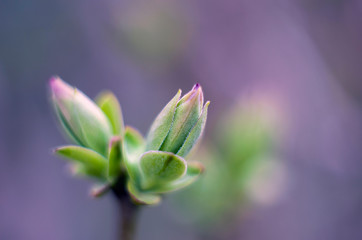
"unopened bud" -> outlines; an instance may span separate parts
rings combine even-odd
[[[58,77],[53,77],[50,81],[50,85],[52,94],[52,98],[57,115],[63,127],[71,139],[82,146],[90,148],[103,155],[107,154],[108,143],[112,133],[109,121],[102,111],[95,103],[79,90],[67,84]]]

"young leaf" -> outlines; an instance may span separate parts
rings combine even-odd
[[[54,103],[53,102],[54,109],[61,125],[63,128],[68,138],[69,136],[70,140],[76,144],[83,146],[85,146],[84,142],[83,144],[82,142],[73,131],[72,129],[67,122],[64,116],[57,105]]]
[[[177,179],[185,175],[187,167],[186,162],[184,159],[172,153],[156,151],[148,151],[141,156],[140,161],[140,165],[143,175],[143,181],[141,185],[143,189],[149,189],[155,186],[163,184]]]
[[[139,161],[139,156],[144,152],[145,146],[145,141],[142,135],[135,129],[131,127],[127,126],[125,129],[124,140],[124,145],[125,155],[124,160],[125,166],[130,177],[133,182],[139,183],[140,178]]]
[[[69,169],[71,173],[73,176],[82,177],[88,177],[96,179],[101,181],[102,182],[106,181],[104,173],[99,171],[99,169],[91,168],[93,167],[88,167],[82,163],[78,162],[72,162],[71,164],[70,162],[70,167]]]
[[[141,154],[144,150],[145,145],[145,141],[142,135],[142,134],[139,133],[139,131],[132,127],[128,126],[127,126],[125,130],[125,148],[128,155],[137,155]]]
[[[196,84],[192,90],[187,94],[178,102],[177,107],[175,111],[173,123],[171,128],[167,136],[161,146],[159,150],[169,152],[176,153],[180,149],[192,128],[193,128],[199,119],[203,103],[203,95],[202,90],[200,85]]]
[[[205,105],[202,112],[200,117],[195,125],[190,132],[182,146],[177,153],[177,155],[184,157],[189,153],[192,148],[197,142],[202,134],[203,131],[205,127],[207,116],[207,112],[210,102],[208,101]]]
[[[158,195],[150,193],[142,193],[129,181],[127,184],[127,188],[135,204],[144,205],[150,205],[159,203],[161,199],[162,198]]]
[[[121,171],[121,161],[123,157],[122,145],[122,141],[120,136],[114,136],[110,141],[109,148],[108,161],[109,159],[108,166],[108,178],[111,182],[115,181],[118,176],[120,175]]]
[[[161,193],[169,192],[178,190],[187,186],[191,184],[197,180],[204,170],[204,168],[202,164],[197,162],[189,162],[187,167],[187,171],[185,175],[179,179],[178,179],[167,184],[162,185],[157,187],[157,188],[152,189],[152,192]]]
[[[115,135],[122,135],[124,132],[124,125],[121,107],[116,97],[112,92],[106,91],[107,92],[102,92],[96,99],[97,104],[108,118],[111,124],[114,136]]]
[[[154,121],[149,131],[147,138],[147,150],[159,150],[169,131],[172,125],[174,118],[175,111],[177,103],[181,95],[181,91],[180,89],[177,93],[171,100],[162,110],[158,115]]]
[[[52,93],[52,100],[60,114],[58,114],[62,123],[66,128],[67,133],[72,134],[74,139],[76,139],[84,146],[92,149],[105,156],[106,156],[108,143],[112,133],[110,124],[108,119],[98,106],[82,92],[66,83],[58,77],[53,77],[50,81],[50,86]]]
[[[105,176],[105,174],[107,166],[107,161],[103,156],[96,152],[90,149],[78,146],[65,146],[55,149],[55,153],[60,156],[68,159],[77,163],[81,163],[84,168],[86,172],[91,171],[93,176],[94,175],[101,176]]]

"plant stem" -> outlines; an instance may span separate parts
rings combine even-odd
[[[124,200],[120,200],[121,212],[120,217],[121,215],[121,223],[122,221],[120,232],[120,240],[133,240],[135,236],[135,234],[137,219],[139,210],[139,206],[138,206],[134,204],[128,199],[122,199]]]
[[[117,198],[120,208],[120,214],[121,220],[119,235],[119,240],[134,240],[138,214],[139,210],[139,205],[137,205],[132,202],[128,192],[125,185],[126,181],[125,177],[121,177],[117,182],[112,188],[113,192]]]

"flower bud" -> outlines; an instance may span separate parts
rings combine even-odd
[[[148,150],[158,150],[178,154],[179,150],[182,157],[187,155],[191,149],[196,143],[202,133],[204,127],[206,122],[207,108],[209,102],[203,106],[204,100],[202,89],[200,85],[196,84],[191,91],[186,94],[180,99],[178,99],[180,95],[179,93],[172,99],[160,113],[152,125],[147,141]],[[163,130],[159,131],[166,126],[168,127],[167,131]],[[155,143],[161,142],[161,145]],[[187,144],[187,146],[183,145]]]
[[[107,155],[107,146],[112,133],[110,122],[102,111],[95,103],[79,90],[67,84],[58,77],[54,77],[50,79],[50,84],[52,95],[52,100],[58,117],[63,127],[72,140],[73,140],[80,145],[92,149],[105,156]]]

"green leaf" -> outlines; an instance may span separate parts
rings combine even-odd
[[[132,181],[134,182],[139,183],[140,179],[139,159],[140,155],[144,152],[145,146],[145,141],[143,137],[136,129],[132,128],[133,127],[126,126],[125,130],[124,141],[124,145],[125,155],[124,160],[125,166]]]
[[[200,117],[195,125],[190,132],[185,141],[183,145],[177,153],[177,155],[184,157],[187,155],[196,144],[202,134],[206,124],[208,105],[209,107],[210,102],[208,101],[205,105],[202,112]]]
[[[63,81],[58,77],[53,77],[50,81],[50,85],[52,92],[52,99],[57,108],[55,109],[62,114],[58,114],[62,123],[66,128],[67,133],[69,133],[79,142],[84,146],[92,149],[106,157],[108,143],[112,133],[111,130],[111,126],[108,119],[99,107],[81,91],[71,86]]]
[[[107,155],[108,145],[109,140],[111,137],[111,127],[108,119],[98,107],[92,101],[92,105],[73,104],[72,113],[73,117],[81,136],[82,136],[82,141],[90,148],[105,156]],[[94,109],[94,112],[90,111]],[[94,114],[92,115],[88,113]]]
[[[174,118],[175,111],[177,103],[181,95],[181,91],[180,89],[177,93],[171,100],[162,110],[158,115],[154,121],[149,131],[147,138],[147,150],[159,150],[166,137],[169,132],[173,122]]]
[[[145,141],[141,133],[133,127],[127,126],[125,130],[125,145],[126,151],[128,155],[138,155],[142,153],[144,151],[145,147]]]
[[[175,191],[185,187],[193,183],[197,180],[204,170],[204,168],[202,164],[197,162],[188,162],[186,175],[182,177],[181,178],[164,185],[162,185],[157,188],[153,189],[153,192],[160,193]]]
[[[79,164],[80,163],[83,169],[84,173],[89,175],[101,177],[105,177],[105,173],[107,168],[107,160],[103,156],[96,152],[90,149],[78,146],[63,146],[55,149],[54,153],[58,155],[67,159],[75,162]]]
[[[96,99],[97,104],[108,118],[111,124],[114,136],[115,135],[122,135],[124,132],[124,124],[122,112],[121,107],[116,97],[112,92],[106,91],[100,94]]]
[[[138,190],[136,186],[131,182],[130,181],[127,183],[127,187],[128,191],[129,192],[134,203],[141,205],[149,205],[156,204],[160,202],[161,198],[160,196],[152,193],[144,193]]]
[[[187,167],[186,162],[184,159],[172,153],[156,151],[148,151],[141,156],[140,161],[140,165],[143,175],[143,180],[141,186],[144,189],[151,189],[155,186],[161,185],[168,182],[175,180],[185,175]]]
[[[67,122],[64,116],[57,105],[54,103],[53,105],[57,116],[61,125],[63,128],[66,134],[70,139],[73,143],[83,146],[85,146],[85,145],[77,136]]]
[[[122,144],[121,137],[117,136],[114,136],[110,141],[109,148],[108,161],[109,159],[108,166],[108,179],[112,182],[114,182],[119,175],[121,174],[121,161],[123,157]]]
[[[72,175],[78,177],[84,177],[93,178],[99,180],[103,182],[106,180],[104,174],[97,169],[89,167],[81,163],[76,162],[72,162],[71,164],[70,162],[70,170]]]

